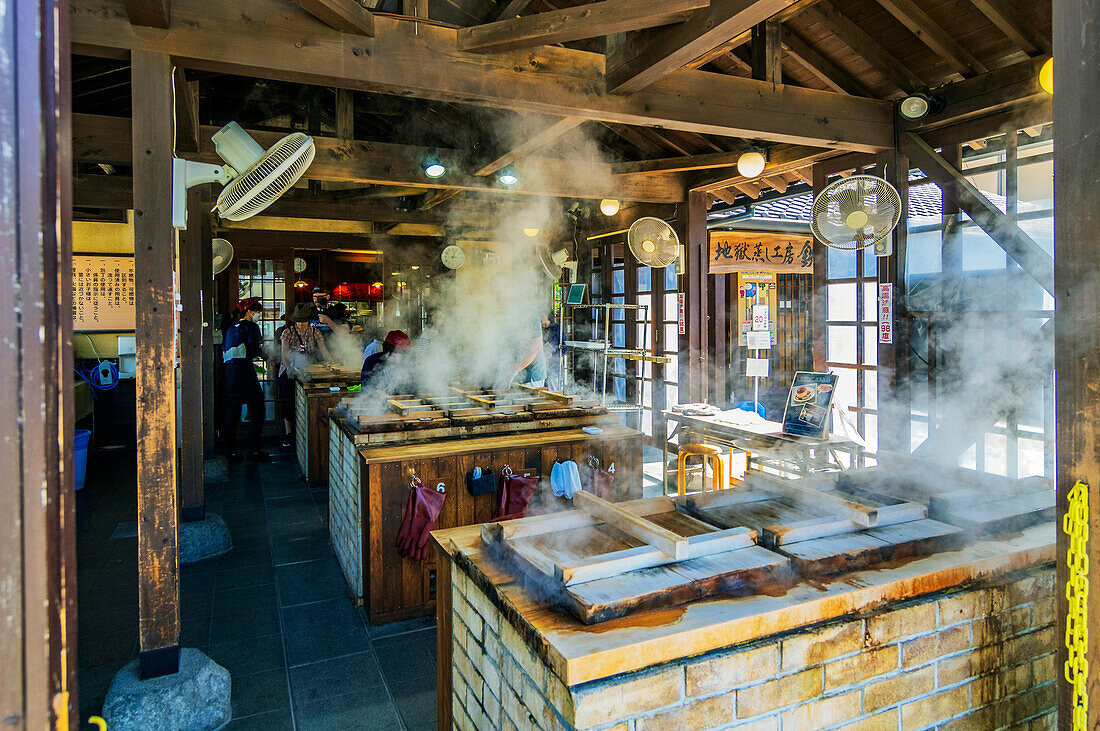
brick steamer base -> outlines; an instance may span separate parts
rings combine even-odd
[[[829,622],[684,659],[650,669],[567,687],[457,565],[452,563],[452,722],[458,729],[613,729],[620,731],[723,728],[798,731],[813,729],[1054,729],[1055,690],[1054,567],[1048,564],[1003,576],[994,583],[895,603],[872,613]]]

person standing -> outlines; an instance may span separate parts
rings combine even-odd
[[[225,387],[224,391],[225,417],[222,434],[224,450],[229,461],[238,461],[243,457],[237,451],[237,431],[241,420],[242,408],[247,405],[249,414],[248,455],[251,461],[265,461],[269,455],[259,448],[265,416],[264,398],[253,361],[264,357],[262,334],[254,319],[263,309],[260,298],[252,297],[240,301],[237,306],[234,321],[226,331],[222,344]]]
[[[333,360],[320,331],[311,324],[315,318],[316,308],[308,303],[298,303],[288,318],[288,323],[280,335],[281,360],[277,375],[277,380],[283,401],[284,438],[281,446],[285,449],[290,449],[293,444],[295,417],[295,379],[304,376],[303,370],[309,365],[320,361],[322,356],[327,361]]]
[[[405,353],[411,348],[411,341],[407,334],[399,330],[393,330],[388,333],[382,344],[381,350],[366,358],[361,371],[361,385],[364,391],[383,392],[391,396],[409,385],[411,381],[408,371],[399,369]]]

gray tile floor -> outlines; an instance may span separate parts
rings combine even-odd
[[[208,486],[208,511],[220,513],[230,528],[236,548],[225,556],[181,568],[182,646],[200,648],[232,674],[233,719],[228,729],[426,729],[435,728],[435,628],[431,618],[373,628],[349,599],[327,538],[327,490],[307,490],[290,455],[280,455],[264,465],[233,465],[229,484]],[[136,538],[111,538],[119,523],[135,520],[134,461],[132,453],[95,454],[90,464],[87,487],[78,494],[78,652],[81,719],[99,713],[111,676],[137,654]]]

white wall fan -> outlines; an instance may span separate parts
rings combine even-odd
[[[224,166],[196,162],[177,158],[173,158],[173,227],[183,231],[187,226],[186,190],[196,185],[217,182],[225,186],[218,197],[215,208],[221,218],[233,221],[243,220],[255,215],[269,206],[298,181],[315,158],[315,145],[312,138],[300,132],[292,133],[280,139],[266,151],[236,122],[230,122],[212,136],[217,154],[226,162]]]
[[[552,251],[543,246],[539,251],[540,262],[547,277],[556,282],[560,280],[563,271],[569,271],[568,282],[575,283],[577,274],[577,262],[571,259],[568,250],[564,248]]]
[[[901,199],[897,190],[885,179],[869,175],[854,175],[833,182],[824,188],[816,197],[813,204],[811,227],[813,234],[828,247],[844,250],[860,250],[874,245],[876,256],[889,256],[892,252],[892,242],[889,236],[901,219]]]
[[[676,261],[681,255],[681,247],[676,232],[666,221],[653,217],[643,217],[636,220],[629,228],[627,234],[628,247],[640,263],[653,268],[664,268]]]
[[[228,268],[233,259],[234,251],[230,242],[223,238],[214,238],[212,241],[212,260],[213,276],[216,276]]]

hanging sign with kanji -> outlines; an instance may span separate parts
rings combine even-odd
[[[73,331],[132,331],[135,327],[135,301],[134,256],[73,255],[72,295]]]
[[[812,237],[753,232],[716,232],[709,233],[708,273],[715,274],[754,271],[768,271],[794,273],[812,273],[814,253]]]

